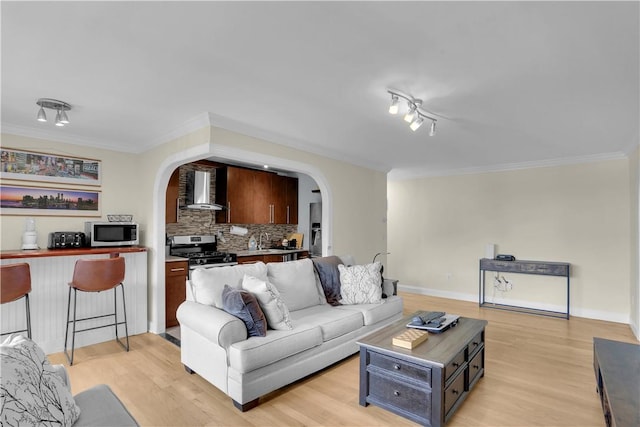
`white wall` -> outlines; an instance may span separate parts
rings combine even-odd
[[[628,323],[630,318],[630,239],[629,162],[625,159],[587,164],[458,176],[425,178],[391,182],[388,187],[389,207],[389,277],[400,279],[400,285],[418,292],[478,301],[478,259],[484,257],[486,244],[497,243],[497,253],[513,254],[519,259],[571,262],[571,314]],[[560,278],[504,274],[515,283],[513,292],[496,295],[512,302],[527,302],[531,307],[559,309],[566,303],[564,281]]]
[[[629,156],[630,174],[630,223],[631,235],[630,258],[630,271],[631,283],[630,296],[631,314],[630,325],[636,337],[640,340],[640,148],[636,148]]]
[[[102,219],[106,219],[106,214],[133,214],[136,221],[141,220],[145,207],[139,203],[136,192],[129,189],[135,189],[139,178],[140,164],[137,156],[126,153],[117,152],[45,140],[12,135],[2,134],[2,148],[14,148],[38,152],[97,159],[102,161],[102,184],[97,190],[101,190],[102,214]],[[84,231],[84,222],[100,220],[100,218],[57,216],[32,216],[35,220],[39,247],[46,248],[48,233],[54,231]],[[1,223],[1,239],[0,246],[2,250],[11,250],[20,249],[25,222],[25,215],[1,215],[0,219]],[[2,184],[34,185],[57,188],[56,184],[2,179]],[[143,221],[142,228],[143,232],[147,229]],[[66,185],[59,188],[70,188],[73,186]],[[97,187],[85,187],[92,190]]]

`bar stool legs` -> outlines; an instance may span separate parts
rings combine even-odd
[[[116,340],[125,351],[129,351],[129,339],[126,312],[126,304],[123,284],[118,285],[122,291],[122,295],[124,318],[124,322],[118,322],[117,297],[117,291],[114,287],[114,313],[77,319],[77,309],[76,311],[77,294],[78,290],[71,287],[69,288],[67,318],[65,336],[64,352],[70,365],[73,365],[75,344],[75,337],[77,333],[103,328],[107,327],[114,326],[115,332]],[[114,323],[105,325],[76,330],[76,323],[79,322],[107,317],[114,316]],[[125,330],[125,335],[126,343],[123,343],[118,334],[118,326],[124,324]],[[68,344],[69,324],[72,324],[71,349],[71,354],[69,354],[67,344]],[[71,295],[73,291],[73,319],[69,320],[71,313]]]
[[[125,291],[123,283],[125,266],[123,258],[117,257],[108,259],[86,260],[78,260],[75,267],[73,280],[69,285],[68,304],[65,334],[64,352],[70,365],[74,363],[75,337],[77,333],[114,326],[115,330],[115,339],[125,351],[129,351],[129,340],[127,320]],[[77,318],[77,291],[90,292],[99,292],[111,289],[114,291],[114,312],[107,314],[89,317]],[[113,316],[113,323],[81,329],[77,329],[77,323],[90,320],[105,318]],[[124,314],[124,321],[118,322],[117,290],[119,286],[122,293],[122,303]],[[124,324],[126,343],[121,340],[118,331],[118,326]],[[71,354],[67,351],[68,345],[69,327],[72,323]],[[73,319],[71,319],[71,297],[73,291]]]

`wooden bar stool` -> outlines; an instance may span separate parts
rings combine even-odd
[[[123,281],[125,274],[125,260],[121,257],[116,257],[105,259],[85,260],[81,259],[77,261],[74,268],[73,279],[69,284],[69,291],[64,350],[70,365],[73,364],[76,333],[114,326],[115,330],[116,341],[127,351],[129,351],[129,339],[127,326],[125,296]],[[77,292],[98,292],[105,291],[114,289],[114,313],[76,319],[77,299]],[[102,318],[114,315],[114,323],[100,326],[76,330],[76,322]],[[124,316],[124,322],[118,322],[117,297],[116,287],[121,287]],[[121,323],[125,325],[126,345],[118,338],[118,327]],[[72,335],[71,356],[67,350],[67,342],[70,322],[73,324]],[[74,295],[73,309],[73,319],[70,321],[71,301],[72,290]]]
[[[12,302],[24,297],[26,309],[26,329],[0,333],[4,335],[20,332],[27,332],[28,338],[31,339],[31,322],[30,315],[29,294],[31,291],[31,284],[30,267],[28,263],[21,263],[17,264],[2,265],[0,269],[1,275],[0,274],[1,294],[0,299],[2,304]]]

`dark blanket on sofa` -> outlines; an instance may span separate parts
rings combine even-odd
[[[326,298],[328,303],[333,306],[341,305],[339,301],[341,300],[340,287],[340,277],[338,267],[338,265],[343,264],[340,258],[336,256],[326,256],[328,257],[312,258],[315,270],[318,274]]]

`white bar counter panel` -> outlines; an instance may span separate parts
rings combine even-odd
[[[31,318],[32,339],[42,347],[46,354],[54,353],[63,351],[68,298],[69,283],[72,279],[75,263],[79,259],[94,259],[107,258],[118,255],[125,258],[125,273],[124,286],[126,301],[129,336],[147,332],[147,253],[145,248],[115,248],[96,250],[87,248],[75,250],[17,251],[2,251],[1,265],[5,265],[27,262],[30,266],[32,291],[29,295]],[[97,293],[77,292],[77,318],[89,317],[113,313],[113,290]],[[26,328],[24,299],[0,305],[0,316],[3,332]],[[115,339],[114,327],[108,327],[76,334],[76,348]],[[77,326],[78,330],[93,327],[114,322],[112,317],[81,322]],[[117,289],[118,313],[122,313],[122,294]],[[124,325],[120,325],[119,330],[120,337],[124,337]]]

